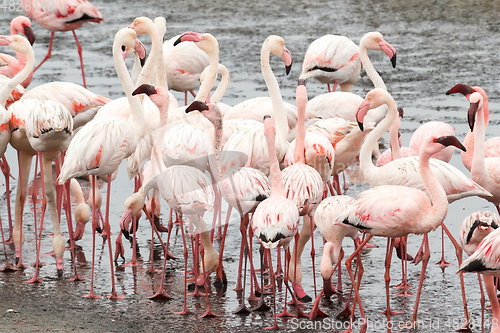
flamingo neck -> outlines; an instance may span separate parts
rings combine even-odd
[[[368,135],[365,140],[361,148],[360,153],[360,167],[362,171],[365,178],[369,181],[376,176],[377,167],[373,163],[372,158],[371,158],[373,149],[382,135],[388,130],[398,116],[397,106],[394,100],[391,99],[386,101],[388,108],[386,116]]]
[[[34,67],[35,61],[35,55],[32,47],[29,47],[26,52],[25,55],[27,58],[26,64],[23,69],[19,72],[12,78],[9,81],[0,91],[0,104],[4,107],[9,96],[12,91],[19,84],[29,77]]]
[[[390,147],[393,161],[394,160],[402,158],[401,147],[400,149],[399,139],[400,117],[397,117],[391,126],[389,130],[390,140]]]
[[[432,205],[432,210],[425,212],[426,216],[424,220],[428,228],[433,230],[439,226],[445,218],[448,208],[448,200],[445,192],[442,186],[433,173],[429,165],[429,161],[432,154],[426,153],[422,148],[419,157],[419,166],[421,177],[430,197]]]
[[[474,159],[475,149],[475,138],[476,132],[469,131],[466,136],[463,142],[464,147],[466,148],[466,152],[461,152],[462,160],[466,159],[467,163],[470,163],[468,168],[470,171],[472,164],[472,160]],[[482,88],[478,87],[472,87],[480,93],[483,98],[483,105],[482,109],[484,124],[483,132],[485,132],[487,126],[489,122],[489,111],[488,96]],[[484,136],[483,139],[484,142]]]
[[[140,74],[136,84],[138,86],[142,84],[151,82],[151,77],[156,66],[157,68],[157,73],[163,71],[163,73],[167,73],[166,72],[165,65],[163,59],[163,50],[161,38],[156,27],[151,20],[147,21],[146,32],[151,38],[152,46],[149,57],[145,65]],[[162,78],[162,82],[157,82],[157,85],[160,85],[164,87],[168,90],[168,86],[166,86],[166,74],[158,76]]]
[[[370,60],[368,56],[367,48],[365,43],[363,39],[359,46],[359,54],[362,65],[365,71],[370,78],[375,88],[379,88],[383,89],[387,91],[386,85],[385,84],[383,80],[380,76]]]
[[[145,122],[142,105],[140,100],[138,96],[131,96],[134,88],[130,74],[129,74],[124,61],[122,57],[121,48],[121,44],[119,41],[114,43],[113,48],[113,54],[115,69],[119,79],[121,83],[125,93],[131,110],[131,122],[138,135],[137,141],[144,135]]]
[[[271,192],[271,196],[280,197],[285,197],[285,191],[281,171],[279,167],[277,156],[276,154],[275,137],[274,133],[268,134],[266,132],[266,138],[268,145],[269,158],[270,168]]]
[[[306,134],[305,117],[305,110],[307,98],[307,92],[303,89],[299,89],[302,87],[298,87],[296,92],[297,96],[297,103],[298,115],[296,127],[295,152],[294,156],[295,158],[295,163],[305,164],[304,147],[305,138]]]
[[[159,48],[157,60],[156,79],[156,85],[164,87],[168,92],[168,87],[166,71],[166,65],[164,57],[162,41],[166,32],[166,20],[162,17],[157,17],[154,21],[158,38]]]
[[[263,44],[261,51],[261,71],[268,90],[273,108],[273,117],[275,120],[277,137],[282,142],[287,140],[289,130],[288,121],[286,115],[285,107],[278,83],[270,65],[270,49],[267,42]]]
[[[217,79],[218,68],[219,62],[219,49],[217,40],[213,36],[209,34],[204,34],[206,40],[202,41],[204,43],[209,43],[214,46],[207,50],[203,49],[208,55],[210,60],[209,65],[205,78],[202,83],[195,98],[195,100],[206,102],[211,90],[215,83]]]
[[[484,110],[484,98],[483,101],[483,107],[480,106],[476,112],[474,129],[473,133],[474,137],[474,149],[472,162],[471,169],[471,179],[479,183],[480,185],[485,183],[483,182],[490,177],[486,169],[485,160],[485,133]]]
[[[226,67],[222,68],[221,67],[220,65],[218,70],[221,74],[221,78],[219,84],[216,89],[211,99],[212,103],[218,103],[220,102],[228,87],[230,80],[229,72]]]

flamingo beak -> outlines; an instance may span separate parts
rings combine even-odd
[[[209,110],[208,105],[204,102],[194,100],[187,108],[186,107],[185,113],[188,113],[193,111],[197,111],[201,112],[204,111]]]
[[[132,92],[132,96],[143,93],[149,96],[157,93],[155,87],[149,84],[143,84],[138,87]]]
[[[397,107],[398,113],[400,118],[403,118],[404,116],[404,111],[402,107]]]
[[[34,33],[31,27],[27,26],[23,26],[24,30],[24,34],[32,46],[34,43],[36,38]]]
[[[437,138],[435,142],[439,143],[445,146],[454,146],[464,151],[466,151],[466,149],[455,136],[444,136]]]
[[[477,111],[479,107],[479,102],[475,102],[477,103],[470,103],[470,106],[468,112],[468,123],[471,130],[472,132],[474,127],[475,122],[475,118]]]
[[[356,120],[361,131],[363,131],[363,124],[364,118],[368,112],[370,108],[370,101],[369,99],[365,99],[360,105],[356,113]]]
[[[456,93],[460,93],[464,95],[464,96],[468,98],[468,96],[472,94],[474,91],[470,86],[463,84],[459,83],[454,86],[449,90],[446,93],[446,95],[448,95]]]
[[[185,32],[175,41],[173,45],[175,46],[180,43],[183,42],[187,41],[198,42],[202,41],[204,38],[203,34],[198,33],[194,32]]]
[[[141,67],[144,67],[146,59],[146,49],[144,45],[140,40],[136,38],[135,41],[135,51],[138,53],[140,60]]]
[[[282,59],[285,63],[286,75],[288,75],[290,73],[293,60],[292,61],[292,56],[288,49],[284,46],[283,47],[283,51],[281,57]]]
[[[125,210],[120,220],[119,224],[123,234],[125,237],[125,238],[129,240],[130,239],[129,228],[129,224],[131,220],[132,216],[132,208],[129,208]]]
[[[378,43],[382,51],[390,58],[393,69],[394,68],[396,67],[396,52],[395,48],[384,40],[379,40]]]

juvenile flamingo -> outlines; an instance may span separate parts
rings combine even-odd
[[[263,261],[264,251],[268,256],[269,270],[271,278],[271,284],[273,289],[274,309],[274,320],[273,329],[279,328],[276,319],[276,301],[275,297],[276,291],[275,281],[270,253],[270,249],[276,248],[281,246],[286,250],[290,242],[297,232],[299,221],[299,211],[296,204],[291,200],[286,198],[286,194],[281,174],[276,156],[275,139],[275,128],[274,121],[270,116],[266,116],[264,120],[265,136],[269,151],[271,186],[271,196],[258,205],[252,217],[251,226],[253,232],[265,250],[261,250],[261,284],[263,289]],[[260,304],[264,301],[264,294],[262,291],[259,305],[255,308],[260,308]]]
[[[76,36],[75,30],[81,27],[85,22],[94,22],[99,23],[103,21],[103,17],[99,10],[95,7],[87,0],[56,0],[49,2],[42,0],[22,0],[22,7],[25,13],[33,20],[39,24],[44,28],[51,31],[48,53],[40,63],[34,70],[34,73],[51,55],[52,45],[55,31],[72,31],[78,50],[83,81],[83,85],[86,89],[86,84],[82,54],[82,48]]]

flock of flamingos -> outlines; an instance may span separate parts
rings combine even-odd
[[[8,190],[9,166],[4,154],[9,143],[18,153],[19,174],[13,224],[8,200],[9,238],[15,245],[15,263],[9,261],[2,231],[6,270],[23,269],[22,248],[25,237],[23,218],[32,159],[36,156],[35,173],[41,172],[43,197],[41,221],[35,223],[37,256],[35,274],[29,282],[39,282],[39,255],[45,210],[48,203],[54,233],[52,241],[58,276],[62,277],[65,242],[59,223],[63,207],[68,221],[70,249],[74,256],[75,242],[82,238],[86,223],[91,220],[93,239],[92,279],[88,297],[98,298],[93,289],[96,231],[108,240],[110,263],[124,254],[123,236],[135,244],[136,222],[142,211],[151,222],[152,238],[156,235],[164,246],[164,265],[171,255],[168,249],[173,223],[181,225],[184,253],[184,307],[180,314],[190,313],[186,303],[188,281],[194,284],[194,296],[206,295],[207,307],[202,317],[216,316],[210,309],[207,284],[213,272],[216,286],[227,283],[222,261],[228,222],[224,224],[219,254],[213,246],[213,235],[202,217],[206,211],[213,211],[212,231],[220,223],[222,197],[229,205],[228,218],[233,207],[240,215],[241,248],[236,290],[243,291],[236,313],[269,309],[264,295],[276,293],[276,279],[281,279],[286,285],[283,305],[273,301],[274,321],[271,328],[278,328],[277,316],[305,316],[311,319],[326,315],[320,308],[320,300],[342,291],[341,269],[343,237],[351,237],[357,249],[344,261],[352,284],[348,302],[340,315],[350,319],[350,332],[357,304],[361,316],[366,319],[359,292],[363,271],[360,254],[373,236],[387,237],[386,263],[387,321],[392,315],[389,293],[391,255],[394,247],[403,265],[402,295],[411,295],[406,280],[407,260],[423,265],[410,327],[415,325],[425,272],[430,256],[428,233],[441,226],[456,247],[464,302],[464,331],[470,323],[463,281],[463,272],[477,272],[482,293],[482,278],[496,321],[500,316],[494,277],[500,277],[500,219],[495,212],[478,211],[465,218],[457,242],[444,224],[449,202],[470,196],[479,196],[494,204],[500,214],[500,136],[484,141],[489,113],[486,91],[460,83],[450,88],[447,94],[461,93],[471,103],[466,115],[470,130],[462,144],[454,135],[454,129],[442,121],[423,124],[412,136],[410,147],[401,147],[398,132],[403,110],[397,106],[368,57],[368,50],[383,51],[396,67],[396,51],[379,32],[368,32],[357,45],[345,36],[325,35],[311,43],[305,55],[296,92],[296,105],[284,102],[270,64],[271,53],[282,58],[288,74],[293,59],[282,38],[272,34],[261,44],[261,69],[269,94],[230,106],[220,101],[229,82],[228,71],[220,62],[217,38],[208,33],[187,32],[163,43],[166,19],[139,17],[115,34],[112,58],[126,97],[111,100],[87,90],[81,48],[74,31],[87,22],[103,22],[102,14],[86,0],[54,0],[51,10],[22,1],[26,16],[18,16],[11,21],[11,35],[0,35],[0,45],[11,49],[17,55],[0,54],[0,104],[0,153]],[[72,31],[79,49],[83,86],[67,82],[51,82],[27,90],[35,71],[49,58],[54,31]],[[113,251],[109,221],[110,186],[124,158],[130,179],[136,178],[135,192],[128,197]],[[309,297],[302,287],[301,254],[317,227],[324,239],[320,271],[324,286],[318,293],[314,274],[314,298]],[[372,186],[355,198],[342,194],[338,175],[358,160],[363,177]],[[30,19],[51,31],[49,53],[36,68],[32,45],[35,40]],[[375,86],[363,97],[351,93],[362,66]],[[328,92],[308,100],[305,81],[313,78],[328,85]],[[405,252],[408,234],[423,235],[422,246],[414,258]],[[176,217],[166,228],[158,221],[162,197]],[[460,149],[468,176],[448,163],[455,149]],[[180,106],[170,89],[192,95],[195,100],[188,106]],[[98,177],[107,182],[105,213],[101,214],[101,192],[95,185]],[[88,177],[92,190],[86,203],[76,177]],[[254,267],[252,242],[254,235],[260,243],[260,270]],[[377,142],[389,130],[391,148],[380,154]],[[146,60],[146,49],[138,37],[149,34],[152,48]],[[168,298],[163,281],[153,298]],[[135,56],[133,70],[126,68],[125,57]],[[117,298],[113,269],[111,265],[112,298]],[[310,314],[304,314],[303,303],[314,301]],[[71,195],[77,200],[72,229]],[[312,268],[316,272],[314,243],[311,244]],[[74,260],[72,280],[80,280]],[[274,268],[270,249],[278,249]],[[192,270],[188,272],[188,253],[192,253]],[[210,96],[220,72],[221,79],[215,92]],[[338,271],[338,281],[332,283],[333,272]],[[470,257],[462,262],[462,248]],[[251,291],[246,299],[247,275]],[[160,232],[169,232],[164,244]],[[500,332],[498,325],[492,325],[492,332]],[[291,240],[296,241],[292,253],[289,247]],[[57,179],[53,179],[53,164],[57,171]],[[295,309],[294,315],[287,310],[287,305]],[[131,265],[136,264],[134,250]]]

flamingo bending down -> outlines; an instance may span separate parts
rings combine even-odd
[[[446,193],[435,176],[429,164],[430,156],[448,146],[453,145],[463,150],[465,149],[454,136],[439,137],[430,135],[426,140],[420,152],[419,165],[419,171],[428,194],[420,189],[405,186],[389,185],[375,186],[359,195],[351,208],[339,215],[335,223],[352,225],[369,234],[366,239],[346,261],[346,265],[352,282],[355,286],[355,298],[354,303],[359,302],[361,314],[364,318],[364,312],[362,308],[359,296],[359,285],[363,270],[361,264],[357,286],[352,273],[351,260],[360,252],[364,245],[374,236],[388,237],[388,245],[386,261],[386,276],[387,318],[389,322],[391,313],[389,297],[390,267],[390,261],[392,254],[392,243],[389,238],[403,237],[411,233],[416,234],[424,234],[425,250],[417,296],[412,318],[412,326],[416,321],[419,301],[426,267],[430,256],[427,233],[435,229],[442,224],[448,209],[448,202]],[[390,115],[395,118],[397,114],[396,104],[390,95],[382,89],[374,89],[368,93],[366,98],[359,109],[358,115],[361,127],[363,116],[371,108],[377,107],[384,103],[388,105]],[[385,131],[392,121],[386,117],[368,137],[367,142],[371,144],[373,139],[378,136],[381,131]],[[467,324],[469,319],[466,314]],[[384,205],[379,204],[384,201]]]
[[[358,46],[351,40],[348,37],[328,34],[318,38],[310,44],[305,54],[301,73],[299,79],[303,79],[314,78],[320,82],[328,85],[328,92],[335,91],[338,84],[342,91],[352,92],[352,85],[358,80],[361,69],[361,63],[358,51]],[[330,89],[330,84],[334,84],[333,89]]]
[[[269,151],[271,186],[271,196],[258,205],[252,217],[251,226],[253,232],[265,250],[261,251],[261,271],[263,268],[263,252],[267,253],[269,257],[268,262],[271,266],[270,249],[282,246],[286,251],[291,240],[297,232],[299,220],[299,212],[296,204],[285,196],[285,190],[275,151],[275,128],[274,121],[270,116],[266,116],[264,120],[265,136]],[[269,268],[273,290],[273,298],[275,298],[276,289],[274,276],[272,267]],[[278,328],[276,320],[276,300],[274,300],[274,324],[271,328]],[[264,301],[264,293],[261,292],[260,304],[255,308],[259,308]],[[261,272],[261,281],[264,275]]]
[[[26,55],[20,52],[16,52],[16,58],[10,55],[6,54],[0,54],[0,58],[5,64],[0,67],[0,74],[10,78],[14,77],[18,73],[25,67],[27,60]],[[35,35],[31,27],[31,21],[27,17],[23,16],[18,16],[11,20],[10,29],[10,34],[12,35],[21,33],[24,34],[29,41],[32,46],[35,41]],[[30,83],[32,79],[33,73],[28,74],[30,75],[20,84],[26,89]]]
[[[70,188],[76,200],[76,204],[74,215],[76,223],[75,231],[73,236],[75,241],[79,240],[83,237],[84,231],[86,224],[90,219],[90,212],[89,208],[86,203],[84,197],[83,192],[79,183],[76,179],[70,179]]]
[[[49,3],[42,0],[22,0],[22,5],[23,9],[28,16],[43,27],[51,32],[48,53],[41,62],[34,70],[35,71],[51,56],[52,44],[55,31],[72,31],[78,50],[79,55],[83,81],[83,85],[86,89],[86,84],[82,54],[82,48],[76,36],[75,30],[81,27],[85,22],[94,22],[99,23],[103,21],[103,17],[99,10],[95,7],[87,0],[55,0]]]

